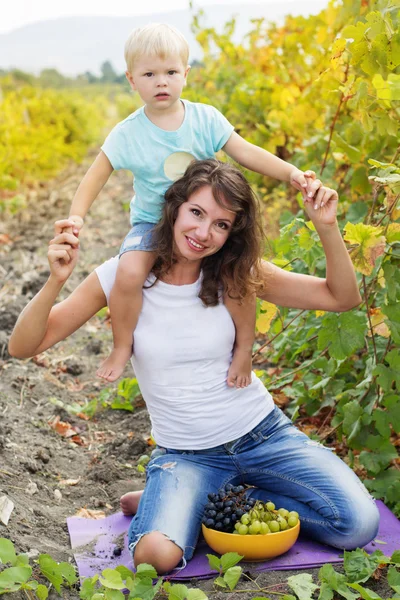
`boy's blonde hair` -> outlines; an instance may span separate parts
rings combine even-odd
[[[164,59],[169,56],[179,56],[185,68],[187,67],[189,56],[189,47],[188,43],[184,37],[178,30],[171,26],[166,24],[153,23],[145,26],[134,29],[129,36],[125,45],[125,59],[128,72],[131,73],[134,66],[135,61],[142,56],[157,57]]]

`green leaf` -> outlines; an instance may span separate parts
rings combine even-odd
[[[318,587],[318,586],[314,584],[312,579],[312,575],[308,573],[301,573],[301,574],[289,577],[287,581],[289,586],[295,593],[299,600],[311,600],[313,594]]]
[[[400,594],[400,572],[397,570],[395,566],[390,566],[388,572],[387,576],[387,580],[390,586],[394,589],[396,593]]]
[[[81,585],[80,592],[80,596],[81,600],[90,600],[95,592],[96,586],[96,584],[99,578],[99,577],[96,573],[96,575],[90,578],[86,578]]]
[[[363,587],[357,583],[350,583],[349,586],[359,592],[363,600],[382,600],[381,597],[372,590]]]
[[[221,563],[222,573],[224,573],[230,568],[234,566],[238,563],[243,559],[243,556],[235,552],[228,552],[230,553],[226,553],[221,556]]]
[[[333,314],[329,314],[323,318],[318,335],[318,346],[319,350],[324,350],[328,345],[330,356],[342,361],[364,345],[364,337],[366,330],[366,319],[364,315],[359,315],[348,312],[339,315]]]
[[[359,548],[350,552],[344,551],[344,568],[347,576],[350,583],[361,582],[367,581],[375,571],[379,563],[376,559],[370,557],[364,550]]]
[[[206,554],[209,564],[211,570],[216,570],[214,571],[220,572],[221,568],[221,561],[217,556],[210,554]]]
[[[134,579],[135,577],[135,573],[123,565],[119,565],[119,566],[115,568],[115,571],[119,572],[121,576],[123,581],[125,581],[129,578]],[[150,565],[145,565],[148,566],[155,571],[153,567]],[[139,568],[142,565],[139,565],[138,570]],[[156,576],[157,578],[157,572],[156,574],[155,578]]]
[[[355,600],[358,598],[358,594],[353,593],[347,586],[346,577],[342,574],[336,572],[331,564],[324,564],[319,571],[319,578],[321,582],[325,582],[330,588],[348,600]]]
[[[187,600],[207,600],[208,598],[206,594],[201,590],[197,588],[189,588],[187,594]]]
[[[39,584],[35,591],[35,593],[38,598],[38,600],[46,600],[48,596],[48,589],[45,585],[41,584]]]
[[[334,593],[332,589],[327,582],[322,582],[320,587],[320,591],[319,595],[318,600],[332,600],[334,596]]]
[[[17,585],[23,584],[27,582],[30,577],[32,573],[32,568],[23,566],[21,567],[10,567],[6,569],[0,573],[0,590],[10,590]]]
[[[125,600],[125,595],[121,591],[113,589],[107,589],[105,593],[105,600]]]
[[[395,550],[397,551],[394,551],[391,557],[391,562],[395,563],[396,564],[400,564],[400,550]]]
[[[353,439],[361,429],[361,418],[363,415],[364,411],[357,400],[353,400],[344,405],[343,410],[344,419],[343,420],[343,433],[347,436],[349,440]]]
[[[242,568],[239,566],[235,566],[227,569],[225,573],[223,578],[226,583],[231,591],[235,588],[239,580],[242,573]]]
[[[389,440],[382,440],[378,454],[377,453],[362,451],[359,456],[360,463],[366,468],[369,473],[377,474],[388,466],[390,462],[398,457],[398,453],[394,445],[391,444]]]
[[[38,561],[42,573],[54,586],[56,590],[60,593],[63,580],[62,576],[57,563],[47,554],[41,554]]]
[[[168,596],[169,600],[185,600],[186,597],[188,592],[188,588],[182,583],[177,583],[172,585],[171,586]]]
[[[64,579],[68,582],[68,584],[72,585],[78,580],[75,569],[70,563],[65,562],[61,562],[60,564],[59,562],[59,569],[60,573]]]
[[[16,560],[16,555],[13,543],[9,540],[5,538],[0,538],[0,562],[4,564],[11,563],[13,566]]]
[[[214,584],[220,587],[226,588],[228,587],[227,584],[223,578],[223,577],[220,576],[215,579]]]
[[[143,600],[152,600],[158,591],[162,584],[162,579],[160,578],[154,586],[152,578],[144,578],[142,579],[136,579],[133,583],[129,596],[129,598],[140,598]],[[174,596],[172,596],[173,600],[176,600]],[[171,586],[172,588],[176,586]],[[168,597],[171,598],[171,595]]]
[[[372,414],[373,419],[375,423],[376,428],[382,437],[389,438],[391,434],[390,424],[391,424],[390,418],[389,414],[385,411],[380,409],[375,409]]]
[[[125,586],[120,573],[113,569],[108,568],[102,571],[102,576],[98,577],[100,582],[104,587],[117,590],[121,590],[125,588]]]
[[[138,565],[136,572],[136,577],[140,578],[144,578],[144,577],[148,578],[155,579],[158,577],[157,572],[153,566],[149,564],[145,563],[141,563],[143,564]],[[132,577],[133,573],[131,571],[128,575]]]

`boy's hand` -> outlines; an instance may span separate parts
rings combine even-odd
[[[305,202],[310,201],[315,195],[319,188],[320,184],[316,186],[315,184],[316,176],[315,172],[311,170],[304,172],[299,169],[295,168],[290,173],[289,181],[292,186],[296,189],[302,193]]]

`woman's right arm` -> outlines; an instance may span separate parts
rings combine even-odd
[[[77,263],[79,240],[74,234],[65,232],[65,228],[73,227],[73,223],[67,220],[63,220],[56,223],[55,228],[56,236],[49,242],[48,258],[50,269],[50,274],[49,278],[43,287],[24,309],[18,319],[9,341],[8,351],[11,355],[18,358],[27,358],[35,355],[47,349],[71,334],[107,304],[105,296],[96,274],[92,273],[80,284],[68,298],[54,306],[54,302]]]

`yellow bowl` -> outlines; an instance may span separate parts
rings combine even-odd
[[[262,535],[243,535],[219,532],[219,531],[202,526],[203,535],[208,545],[216,552],[223,554],[229,552],[236,552],[244,556],[244,560],[251,561],[259,561],[273,558],[282,554],[289,550],[294,544],[298,537],[300,529],[300,521],[295,527],[279,532]]]

